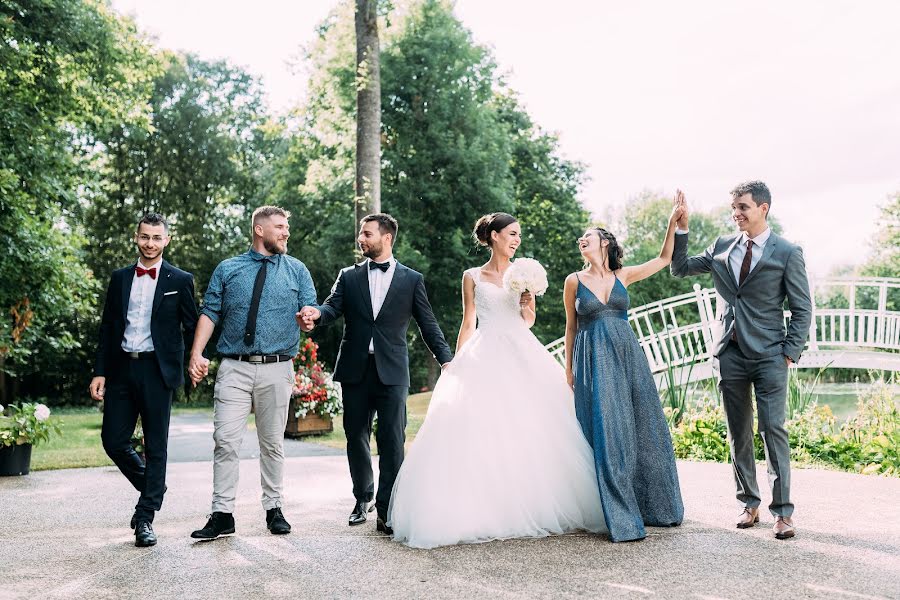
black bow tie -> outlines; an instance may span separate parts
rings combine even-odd
[[[383,272],[387,272],[390,266],[390,262],[379,263],[369,260],[369,270],[379,269]]]

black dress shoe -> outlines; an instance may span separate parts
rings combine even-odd
[[[136,524],[135,533],[135,546],[140,547],[149,547],[157,544],[157,538],[152,528],[152,526],[148,521],[142,520]]]
[[[193,531],[191,537],[197,539],[202,539],[211,540],[223,535],[235,534],[235,523],[232,513],[213,512],[203,529]]]
[[[277,507],[266,511],[266,519],[267,527],[272,534],[279,535],[287,534],[291,532],[291,527],[284,517],[280,508]]]
[[[376,521],[376,531],[383,533],[389,536],[393,536],[393,529],[386,525],[386,521],[382,517],[378,517]]]
[[[348,524],[351,526],[358,525],[366,522],[367,518],[367,513],[374,511],[375,507],[374,502],[368,501],[357,501],[354,508],[349,517]]]

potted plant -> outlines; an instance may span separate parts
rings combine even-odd
[[[302,345],[295,361],[296,372],[285,435],[291,437],[319,434],[333,431],[333,418],[341,413],[343,408],[340,385],[333,381],[331,374],[326,371],[323,364],[317,360],[318,344],[307,338]]]
[[[43,404],[26,402],[20,405],[11,405],[5,409],[0,405],[0,476],[23,475],[30,473],[31,452],[33,445],[49,440],[51,432],[60,433],[59,423],[50,418],[50,409]]]

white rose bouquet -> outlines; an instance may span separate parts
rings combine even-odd
[[[548,287],[547,273],[543,266],[536,260],[528,258],[519,258],[513,262],[504,274],[503,281],[504,288],[512,292],[519,294],[529,291],[535,296],[540,296],[544,294]]]

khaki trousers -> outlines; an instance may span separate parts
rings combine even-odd
[[[284,446],[284,433],[294,381],[292,361],[264,364],[257,364],[224,358],[217,373],[214,393],[215,403],[214,426],[214,474],[212,512],[233,513],[239,474],[239,451],[252,404],[254,408],[257,432],[260,448],[260,466],[263,509],[268,510],[282,505]]]

